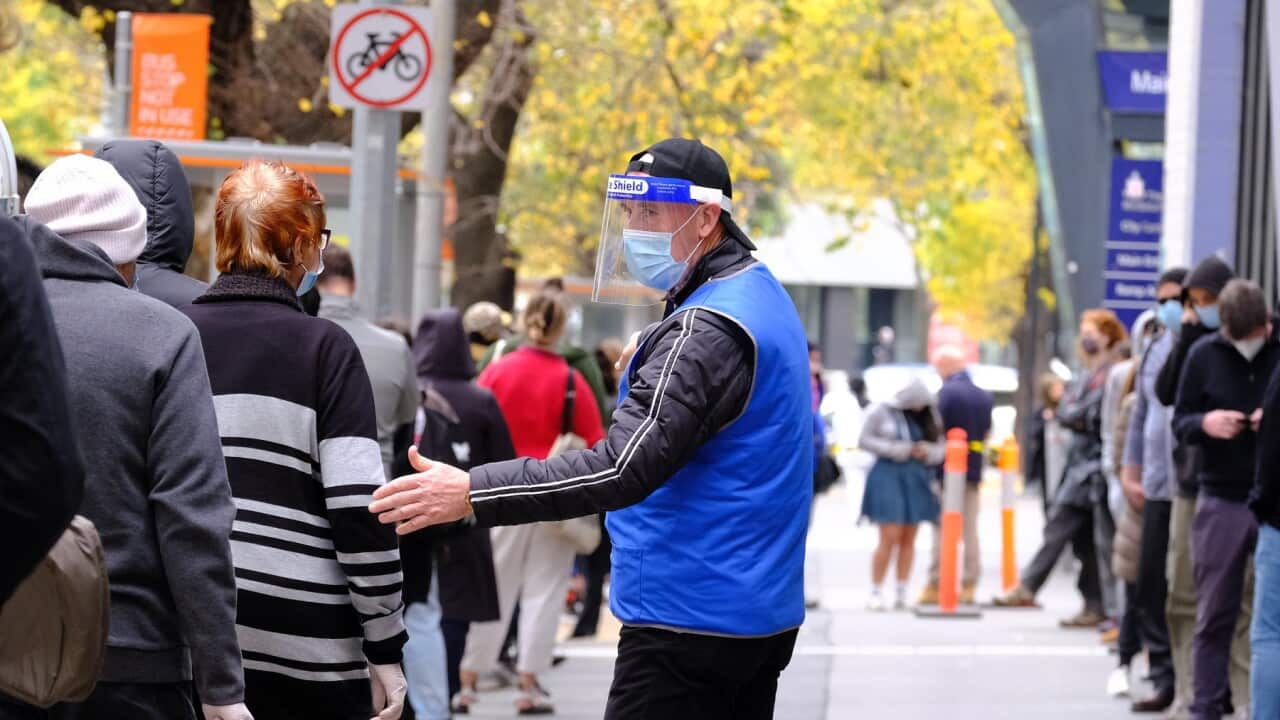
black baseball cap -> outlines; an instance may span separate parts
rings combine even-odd
[[[726,199],[732,200],[732,184],[727,165],[720,154],[703,144],[698,139],[670,138],[662,141],[633,155],[628,163],[627,172],[642,172],[658,177],[677,178],[687,180],[698,186],[720,190]],[[750,250],[755,250],[756,246],[736,224],[731,216],[730,211],[722,206],[720,221],[727,233]]]

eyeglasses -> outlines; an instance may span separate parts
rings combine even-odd
[[[321,230],[320,237],[320,249],[322,253],[329,245],[331,237],[331,231],[328,227]]]

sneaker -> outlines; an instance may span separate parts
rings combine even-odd
[[[1130,691],[1129,666],[1119,666],[1112,671],[1108,678],[1106,685],[1106,692],[1109,697],[1116,698],[1128,697]]]
[[[895,600],[892,608],[896,611],[901,611],[906,609],[907,605],[904,592],[900,592],[895,595]]]
[[[469,715],[471,706],[476,703],[476,696],[470,691],[463,689],[459,693],[455,694],[451,700],[451,712],[456,715]]]
[[[1020,584],[1004,594],[993,598],[993,604],[997,607],[1036,607],[1035,597],[1031,591]]]
[[[975,604],[976,592],[976,582],[962,585],[958,600],[959,604],[967,605],[971,605]]]
[[[873,593],[868,600],[867,605],[867,609],[873,612],[882,612],[886,610],[886,606],[880,593]]]
[[[548,694],[540,686],[528,691],[522,691],[516,702],[517,715],[523,716],[538,715],[553,715],[555,711]]]
[[[1060,620],[1060,626],[1065,629],[1094,629],[1106,619],[1103,615],[1091,610],[1082,610],[1080,613],[1072,617]]]
[[[1117,643],[1120,633],[1119,628],[1115,627],[1104,630],[1100,634],[1100,642],[1104,644],[1109,645]]]
[[[938,589],[936,585],[931,584],[926,586],[917,600],[917,605],[934,605],[938,604]]]

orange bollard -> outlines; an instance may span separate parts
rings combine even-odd
[[[940,532],[941,536],[939,569],[938,604],[935,608],[919,605],[915,610],[916,617],[937,618],[980,618],[980,612],[973,606],[959,607],[959,546],[962,539],[964,518],[963,513],[969,448],[967,434],[963,429],[956,428],[947,432]]]
[[[941,549],[939,583],[939,611],[945,614],[954,613],[958,607],[958,557],[963,528],[963,496],[968,457],[968,443],[965,431],[957,428],[947,433],[944,473],[943,503],[941,519]]]
[[[1002,582],[1003,590],[1007,592],[1013,589],[1019,582],[1016,560],[1015,537],[1015,485],[1019,471],[1019,449],[1016,439],[1011,436],[1005,440],[1000,449],[999,466],[1002,476]]]

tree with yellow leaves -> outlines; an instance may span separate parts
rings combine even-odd
[[[529,21],[540,33],[535,48],[537,75],[521,120],[501,210],[508,233],[535,273],[586,272],[592,262],[605,175],[625,166],[625,155],[667,135],[698,136],[724,154],[735,175],[735,207],[755,231],[777,230],[780,210],[794,196],[822,197],[832,209],[856,216],[877,199],[889,200],[912,235],[929,292],[945,314],[980,337],[1004,340],[1023,310],[1022,277],[1029,256],[1035,177],[1022,137],[1023,104],[1010,35],[987,0],[799,0],[784,3],[756,0],[708,4],[697,0],[621,0],[606,11],[594,0],[528,3]]]

